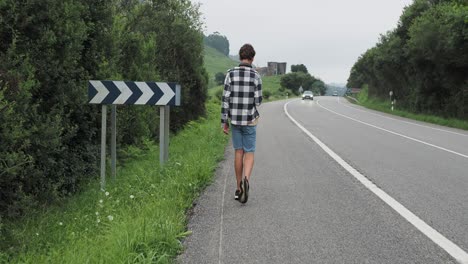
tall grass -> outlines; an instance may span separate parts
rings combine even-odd
[[[468,130],[468,120],[463,120],[451,118],[445,118],[437,116],[425,114],[417,113],[413,113],[407,110],[400,108],[397,101],[394,107],[394,111],[391,110],[391,102],[388,100],[381,100],[374,98],[368,97],[368,88],[365,86],[357,96],[358,104],[371,109],[407,118],[440,125],[445,126],[467,130]],[[355,103],[354,101],[351,102]]]
[[[98,181],[90,183],[86,191],[71,198],[64,204],[57,205],[45,211],[32,212],[19,222],[4,222],[3,227],[8,235],[0,239],[0,262],[7,263],[170,263],[182,248],[180,240],[189,234],[186,230],[186,212],[199,192],[212,180],[213,173],[218,163],[222,159],[227,138],[221,132],[218,118],[219,112],[219,105],[211,103],[207,105],[208,117],[195,122],[190,122],[182,132],[170,139],[170,159],[164,167],[159,167],[158,148],[154,143],[148,142],[145,150],[133,149],[128,150],[134,158],[118,169],[117,181],[108,181],[108,188],[104,191],[100,191]]]

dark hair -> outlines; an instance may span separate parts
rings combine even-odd
[[[243,59],[251,60],[255,57],[256,53],[252,45],[250,44],[245,44],[240,48],[239,53],[240,60],[245,60]]]

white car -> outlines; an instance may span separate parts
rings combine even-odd
[[[310,91],[305,91],[302,96],[302,100],[308,99],[313,100],[313,96],[314,96],[312,92]]]

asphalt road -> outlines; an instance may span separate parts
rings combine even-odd
[[[226,149],[226,160],[221,163],[214,182],[199,198],[190,218],[189,229],[194,233],[184,241],[185,251],[177,260],[181,263],[457,263],[456,257],[464,258],[468,248],[468,136],[467,132],[396,117],[358,107],[339,97],[319,97],[312,101],[291,100],[268,103],[260,107],[261,118],[257,133],[256,162],[252,176],[249,202],[243,205],[234,200],[235,182],[232,145]],[[308,133],[317,138],[349,166],[347,167],[331,156]],[[376,194],[383,193],[400,204],[392,208],[387,201]],[[360,174],[369,183],[367,188],[354,174]],[[400,205],[410,212],[410,216],[397,209]],[[289,114],[303,129],[299,128],[285,113],[285,108]]]

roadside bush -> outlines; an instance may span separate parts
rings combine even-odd
[[[221,72],[219,72],[215,74],[215,81],[217,85],[223,85],[224,83],[225,77],[226,79],[226,74]]]
[[[220,101],[222,100],[223,90],[224,92],[223,88],[215,88],[217,89],[215,93],[215,97]]]
[[[433,114],[443,117],[450,117],[468,120],[468,55],[467,37],[468,27],[466,18],[468,17],[468,6],[465,1],[454,0],[434,1],[417,0],[406,8],[400,18],[397,28],[383,35],[377,45],[366,52],[360,57],[353,67],[348,82],[347,87],[361,87],[367,83],[369,97],[383,100],[387,99],[390,91],[394,93],[400,106],[412,112],[418,113]]]
[[[203,37],[198,9],[188,1],[165,0],[143,1],[2,0],[0,6],[0,102],[0,216],[13,217],[19,216],[29,207],[44,206],[77,192],[84,181],[96,176],[99,150],[100,107],[87,104],[87,81],[91,79],[121,79],[135,81],[173,81],[181,83],[184,105],[171,113],[171,128],[176,131],[189,121],[205,114],[207,75],[203,67]],[[120,106],[118,110],[118,145],[140,144],[149,138],[156,139],[158,132],[158,118],[156,108]]]

